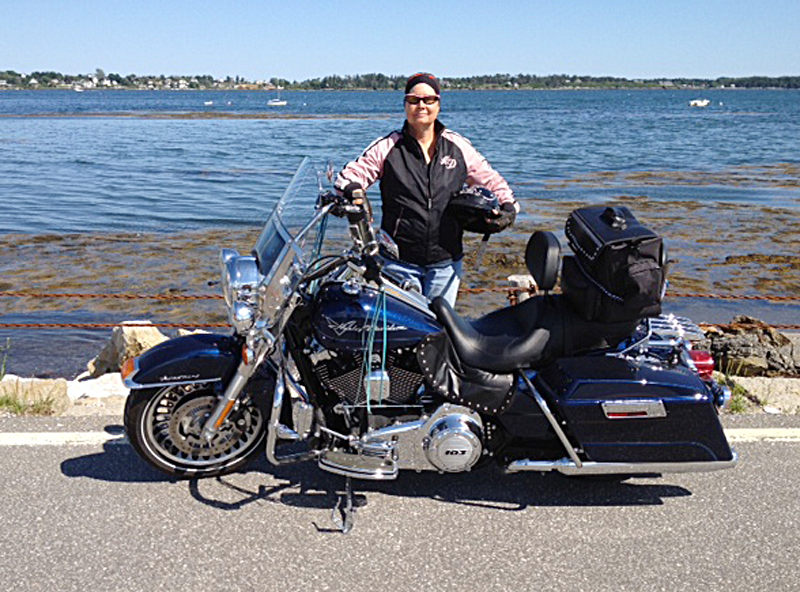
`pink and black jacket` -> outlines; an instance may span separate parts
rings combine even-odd
[[[407,122],[403,128],[375,141],[354,161],[348,163],[338,176],[335,184],[337,189],[344,192],[358,184],[366,190],[379,179],[383,212],[381,226],[398,243],[401,260],[418,265],[426,265],[460,259],[463,255],[462,230],[455,220],[443,214],[452,195],[467,185],[481,185],[494,192],[502,204],[510,203],[518,210],[512,191],[501,175],[496,172],[468,140],[436,121],[436,152],[430,164],[426,164],[421,146],[411,134]]]

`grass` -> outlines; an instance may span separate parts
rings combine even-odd
[[[55,399],[50,395],[31,401],[26,400],[21,391],[19,383],[13,389],[14,392],[0,395],[0,411],[5,411],[14,415],[28,415],[45,416],[54,415],[55,411]],[[0,347],[0,381],[5,377],[8,357],[11,341],[7,339],[6,344]]]
[[[746,389],[734,381],[726,377],[726,381],[732,393],[729,407],[729,411],[734,414],[739,413],[746,413],[752,403],[751,395]]]
[[[726,367],[714,377],[718,383],[731,389],[731,400],[727,410],[733,414],[750,412],[755,407],[761,407],[764,403],[760,401],[756,397],[740,384],[735,381],[733,377],[741,371],[742,365],[741,361],[737,364],[732,364],[729,360],[727,364],[721,364]]]
[[[13,415],[24,416],[22,415],[45,416],[51,416],[55,414],[55,399],[49,395],[37,399],[33,401],[28,401],[19,391],[18,385],[16,392],[11,394],[0,395],[0,411],[5,411]]]

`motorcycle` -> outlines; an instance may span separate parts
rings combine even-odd
[[[240,469],[264,451],[273,466],[314,460],[322,470],[347,477],[343,508],[334,508],[338,527],[348,533],[355,513],[351,479],[392,480],[403,470],[459,473],[497,463],[508,472],[557,472],[571,476],[628,476],[727,469],[737,464],[718,417],[731,393],[713,380],[710,356],[692,347],[703,332],[688,319],[659,314],[666,257],[660,238],[641,226],[625,208],[578,209],[567,222],[567,234],[575,255],[562,255],[560,242],[553,233],[537,231],[528,242],[525,261],[541,293],[471,321],[459,316],[441,297],[429,303],[407,279],[384,268],[385,259],[398,256],[392,239],[372,227],[372,209],[364,193],[348,199],[331,190],[332,168],[317,167],[306,158],[274,208],[250,256],[223,248],[220,258],[223,291],[232,329],[231,334],[196,334],[174,338],[125,363],[122,376],[130,392],[124,412],[125,431],[134,449],[148,464],[176,478],[198,478],[223,475]],[[623,299],[600,280],[604,272],[624,270],[629,278],[657,278],[655,285]],[[553,293],[561,269],[561,293]]]

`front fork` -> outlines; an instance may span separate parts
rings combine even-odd
[[[311,451],[280,456],[276,454],[277,439],[298,440],[308,429],[308,417],[313,411],[302,389],[286,371],[283,362],[276,370],[276,381],[268,426],[266,453],[268,459],[274,466],[303,461],[315,457]],[[256,352],[249,350],[249,355],[243,355],[242,360],[222,397],[204,424],[202,435],[209,442],[214,438],[227,419],[251,377],[274,349],[275,343],[262,341],[254,348]],[[302,400],[297,402],[301,415],[303,427],[299,435],[282,424],[280,419],[285,397],[289,396],[287,382]]]
[[[257,369],[275,347],[275,339],[259,340],[253,345],[248,338],[242,349],[242,359],[233,377],[229,383],[222,397],[215,407],[211,414],[206,420],[203,427],[202,435],[208,443],[215,437],[219,429],[223,426],[248,382],[255,373]]]

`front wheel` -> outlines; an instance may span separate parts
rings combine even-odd
[[[178,385],[131,391],[125,406],[124,423],[127,436],[136,452],[152,466],[168,474],[182,478],[209,477],[231,473],[243,467],[255,458],[263,448],[267,427],[266,408],[255,404],[249,397],[241,401],[212,439],[208,441],[202,435],[203,426],[218,402],[213,386],[207,385]]]

